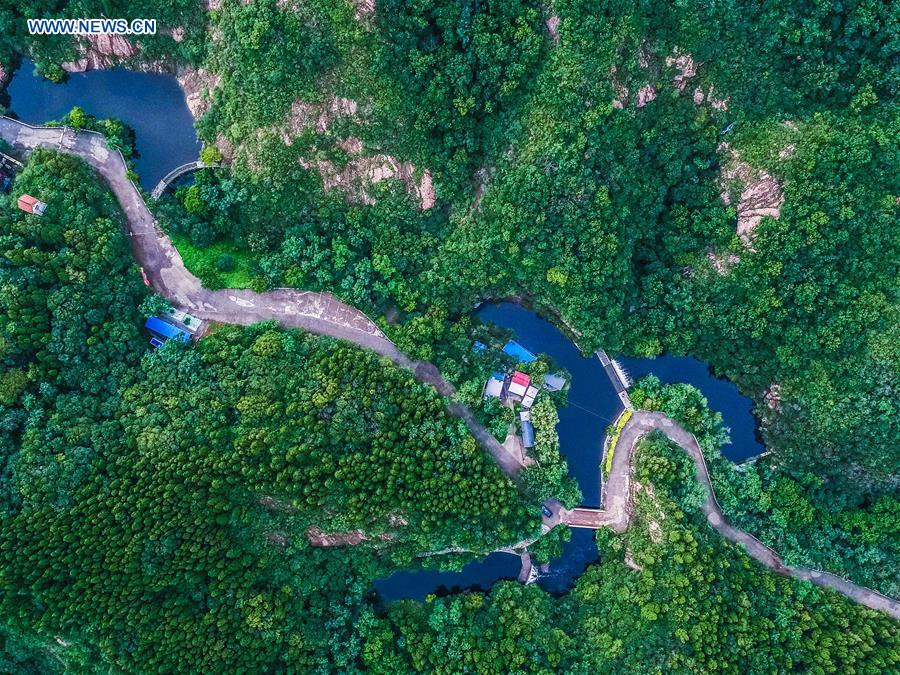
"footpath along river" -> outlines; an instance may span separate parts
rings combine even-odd
[[[572,375],[569,392],[569,405],[559,410],[560,421],[557,427],[561,451],[568,464],[570,474],[577,480],[583,494],[583,505],[600,506],[600,461],[606,428],[621,413],[622,405],[597,357],[584,357],[576,345],[555,326],[524,307],[510,302],[483,305],[475,314],[480,319],[512,331],[516,340],[532,352],[547,354]],[[733,383],[714,377],[706,364],[691,357],[662,356],[654,359],[623,358],[618,360],[633,377],[654,374],[666,383],[684,382],[699,388],[711,403],[711,407],[722,414],[725,426],[731,430],[731,443],[723,447],[723,455],[733,461],[742,461],[765,451],[757,436],[757,423],[752,413],[752,401],[740,393]],[[423,599],[427,594],[458,589],[488,589],[499,580],[517,578],[521,563],[516,555],[496,553],[470,563],[459,573],[426,570],[397,572],[374,583],[384,600]],[[562,556],[550,562],[550,570],[539,578],[537,583],[549,592],[559,594],[570,588],[588,565],[598,559],[594,530],[572,528],[572,539],[565,544]]]

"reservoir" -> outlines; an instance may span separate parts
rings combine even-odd
[[[77,105],[98,119],[117,118],[135,130],[135,148],[134,167],[139,175],[142,187],[149,191],[167,173],[178,166],[196,160],[201,149],[184,95],[176,79],[169,75],[139,72],[118,68],[69,75],[65,83],[57,84],[35,75],[31,61],[24,60],[7,86],[8,107],[15,118],[33,125],[39,125],[61,118]]]
[[[582,492],[584,506],[599,506],[601,501],[600,460],[607,426],[621,413],[622,405],[596,355],[583,356],[576,345],[553,324],[518,304],[503,302],[481,306],[476,313],[477,318],[513,332],[515,340],[534,353],[545,353],[571,374],[568,406],[560,409],[557,429],[561,453],[567,461],[570,474],[577,480]],[[752,412],[752,401],[741,394],[733,383],[714,377],[707,364],[694,358],[664,355],[653,359],[616,358],[633,380],[652,373],[665,383],[683,382],[696,386],[707,398],[711,409],[722,414],[725,427],[730,428],[731,443],[722,447],[722,454],[733,461],[741,461],[765,451],[757,437],[757,424]],[[375,586],[385,601],[408,598],[422,600],[426,595],[451,589],[487,590],[499,580],[517,578],[519,559],[506,554],[491,554],[485,558],[468,564],[462,572],[401,571],[375,582]],[[549,593],[560,594],[569,589],[589,564],[599,559],[593,530],[572,528],[570,541],[565,544],[562,556],[550,562],[550,570],[536,582]]]

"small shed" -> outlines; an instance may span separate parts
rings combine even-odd
[[[535,444],[535,434],[533,426],[530,421],[523,421],[521,424],[522,438],[523,446],[526,448],[532,448]]]
[[[537,359],[536,355],[531,352],[517,342],[511,340],[504,345],[503,350],[506,354],[514,358],[519,362],[530,363]]]
[[[566,378],[559,374],[546,374],[544,377],[544,388],[551,392],[560,391],[566,386],[567,382]]]
[[[483,398],[493,397],[496,398],[500,398],[502,394],[504,382],[504,378],[502,374],[498,373],[494,373],[486,382],[483,392]]]
[[[146,328],[156,335],[166,339],[172,339],[184,342],[190,341],[190,333],[156,316],[148,317],[145,323]]]
[[[527,408],[529,408],[533,405],[536,398],[539,393],[539,389],[532,384],[528,386],[522,400],[522,405]]]
[[[47,207],[47,204],[29,195],[23,194],[18,198],[17,203],[18,208],[28,213],[40,216],[44,213]]]
[[[509,394],[522,398],[524,396],[530,384],[530,377],[526,374],[515,370],[510,379],[509,385],[507,390]]]

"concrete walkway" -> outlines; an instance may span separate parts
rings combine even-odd
[[[168,237],[159,229],[138,188],[127,178],[127,167],[120,153],[109,149],[102,134],[52,127],[35,127],[0,116],[0,137],[24,153],[40,147],[78,156],[100,173],[118,200],[126,216],[134,254],[154,289],[171,303],[203,319],[242,326],[269,320],[316,334],[343,339],[384,356],[412,372],[415,378],[449,399],[456,392],[432,363],[414,361],[405,356],[364,313],[337,300],[331,294],[282,289],[259,293],[248,290],[207,290],[187,269]],[[640,437],[654,430],[662,431],[694,458],[698,479],[709,492],[703,510],[711,526],[728,540],[742,545],[748,554],[770,570],[830,588],[863,605],[900,619],[900,602],[826,572],[785,566],[776,553],[748,534],[729,525],[716,501],[706,466],[696,439],[671,419],[660,413],[637,411],[622,430],[604,494],[603,509],[579,515],[592,521],[580,526],[607,527],[623,533],[630,524],[630,467],[634,448]],[[474,437],[494,458],[505,473],[514,477],[524,466],[476,420],[470,408],[450,400],[448,412],[463,420]],[[567,512],[551,500],[552,518],[543,524],[545,528],[565,521]]]

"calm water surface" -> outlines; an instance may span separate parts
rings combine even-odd
[[[8,107],[18,119],[36,125],[59,119],[77,105],[99,119],[113,117],[121,120],[135,130],[136,157],[134,163],[144,188],[150,190],[169,171],[180,165],[197,159],[201,145],[197,138],[183,92],[173,76],[153,73],[144,73],[117,68],[70,75],[64,83],[56,84],[35,75],[31,61],[24,60],[7,87]]]
[[[546,353],[571,374],[568,406],[559,410],[558,432],[561,452],[568,464],[570,474],[579,482],[585,505],[598,506],[601,500],[599,467],[606,427],[618,416],[623,408],[597,357],[583,357],[577,347],[554,325],[517,304],[504,302],[482,306],[476,313],[477,318],[512,331],[517,341],[534,353]],[[736,462],[761,453],[764,449],[757,437],[757,423],[752,414],[752,401],[740,393],[733,383],[714,377],[706,364],[692,357],[662,356],[654,359],[616,358],[633,379],[652,373],[665,383],[686,382],[700,389],[707,398],[712,409],[721,413],[726,427],[730,428],[732,443],[723,447],[723,455]],[[519,568],[519,559],[505,554],[492,554],[483,559],[470,563],[459,573],[423,571],[400,571],[374,584],[386,601],[406,598],[420,599],[441,589],[488,590],[497,580],[516,578]],[[599,559],[593,530],[573,529],[571,540],[564,545],[562,556],[550,562],[550,571],[540,577],[537,583],[551,593],[560,594],[569,589],[589,564]]]

